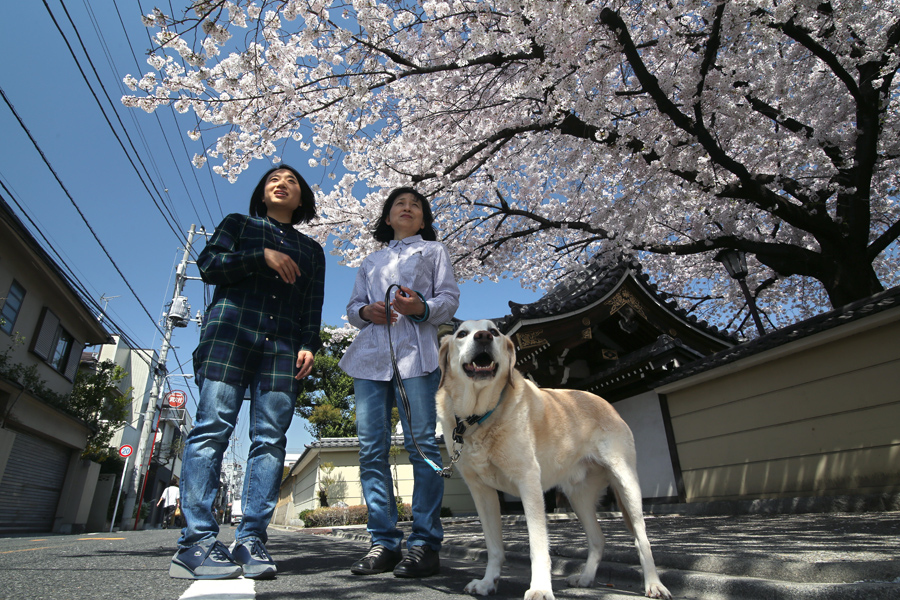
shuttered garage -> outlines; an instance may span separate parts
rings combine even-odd
[[[71,451],[64,447],[21,432],[17,432],[0,486],[0,532],[38,532],[51,531],[69,463]]]

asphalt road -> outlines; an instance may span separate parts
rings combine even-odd
[[[361,541],[270,529],[268,548],[279,564],[279,577],[269,581],[238,580],[191,588],[193,582],[168,578],[167,571],[178,533],[174,529],[61,536],[51,535],[27,535],[0,539],[0,598],[7,600],[101,600],[109,599],[174,600],[181,598],[199,600],[253,600],[356,598],[396,600],[432,600],[467,597],[461,590],[472,579],[481,576],[485,564],[463,559],[442,559],[442,574],[422,580],[400,580],[389,574],[361,577],[350,574],[349,565],[367,551],[368,543]],[[621,600],[642,597],[640,590],[615,590],[602,585],[591,589],[567,589],[562,576],[553,578],[557,598],[594,598],[600,600]],[[528,586],[529,570],[517,564],[505,568],[497,600],[522,598]],[[220,536],[221,542],[230,543],[234,529],[225,527]]]

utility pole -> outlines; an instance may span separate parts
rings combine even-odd
[[[185,327],[190,320],[190,308],[182,292],[186,280],[199,278],[186,276],[185,272],[190,258],[190,253],[195,233],[195,225],[191,225],[182,260],[177,267],[175,286],[172,303],[165,320],[163,339],[149,399],[146,406],[142,408],[143,413],[138,426],[141,431],[135,455],[132,477],[128,490],[122,512],[122,529],[125,529],[142,489],[142,479],[148,469],[146,457],[155,440],[154,419],[155,412],[161,409],[162,391],[167,376],[166,362],[174,327]]]

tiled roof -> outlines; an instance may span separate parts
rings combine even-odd
[[[808,337],[900,306],[900,285],[837,309],[810,318],[708,356],[703,359],[691,363],[673,373],[673,375],[659,382],[660,386],[784,345],[788,343]]]
[[[568,277],[537,301],[529,304],[520,304],[510,301],[511,315],[495,321],[503,330],[508,330],[517,320],[555,316],[580,310],[602,299],[611,293],[622,280],[631,275],[641,287],[667,309],[695,327],[718,337],[736,341],[733,335],[690,314],[679,306],[669,294],[659,291],[657,287],[643,271],[641,264],[634,258],[625,258],[612,267],[602,265],[596,257],[590,261],[578,275]]]

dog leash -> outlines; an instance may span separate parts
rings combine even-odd
[[[407,413],[409,421],[410,436],[417,451],[427,464],[441,477],[448,478],[452,476],[452,463],[456,461],[451,461],[451,466],[443,468],[427,457],[420,448],[415,438],[411,422],[412,417],[410,404],[397,364],[391,334],[391,321],[390,317],[391,309],[390,294],[394,287],[400,289],[400,284],[391,284],[386,291],[384,303],[385,307],[387,327],[387,332],[390,350],[390,355],[394,373],[398,388],[401,401]]]

